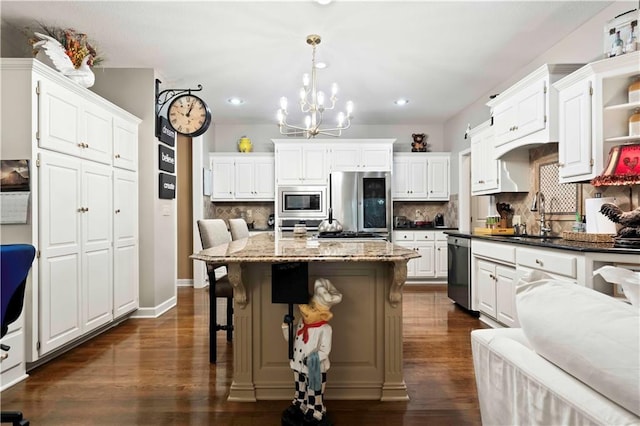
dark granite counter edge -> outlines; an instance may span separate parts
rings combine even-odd
[[[540,240],[542,239],[530,239],[522,240],[507,236],[501,236],[481,235],[452,231],[446,231],[446,235],[497,242],[501,242],[554,249],[573,251],[586,252],[612,253],[621,254],[636,254],[640,256],[640,250],[624,248],[613,247],[613,243],[592,243],[560,239]]]

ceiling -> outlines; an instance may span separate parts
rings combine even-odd
[[[195,88],[200,83],[204,88],[200,95],[210,106],[215,124],[274,124],[280,97],[287,96],[291,105],[296,104],[302,73],[310,73],[312,49],[305,41],[308,34],[320,34],[323,40],[317,49],[317,60],[326,62],[328,67],[318,72],[319,87],[327,92],[334,81],[340,86],[338,108],[343,110],[347,99],[355,103],[353,124],[431,124],[442,123],[513,75],[612,2],[584,1],[371,1],[337,0],[325,7],[311,0],[275,1],[202,1],[198,2],[102,1],[3,1],[0,5],[5,57],[7,43],[28,53],[30,48],[20,30],[37,27],[37,21],[56,26],[73,28],[86,33],[105,57],[104,67],[154,68],[164,77],[161,88]],[[233,106],[226,101],[233,96],[246,100],[243,105]],[[401,108],[392,102],[401,96],[410,100]]]

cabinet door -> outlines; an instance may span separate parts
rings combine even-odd
[[[213,182],[211,199],[224,199],[228,200],[234,198],[235,185],[234,181],[235,177],[235,165],[233,157],[214,157],[211,162],[212,168],[212,176]]]
[[[493,128],[490,127],[471,137],[471,169],[472,177],[471,179],[472,193],[488,193],[485,191],[498,190],[498,169],[500,161],[494,158],[494,143]]]
[[[304,146],[302,150],[303,178],[303,184],[327,184],[328,180],[328,175],[326,147],[314,145],[315,146]]]
[[[448,276],[448,258],[447,241],[436,241],[435,245],[436,249],[435,254],[435,265],[436,267],[435,276],[439,278]]]
[[[256,178],[254,168],[254,161],[250,158],[238,158],[235,160],[234,177],[235,184],[234,195],[236,199],[250,199],[255,198],[254,183]]]
[[[409,179],[410,173],[408,165],[408,159],[395,158],[393,164],[392,191],[392,195],[394,199],[405,199],[409,197]]]
[[[449,200],[449,158],[429,158],[427,162],[427,182],[428,194],[427,199],[432,200]]]
[[[372,146],[368,147],[362,147],[360,158],[360,166],[359,170],[372,171],[387,171],[391,170],[391,148],[387,146]]]
[[[409,198],[426,200],[428,195],[427,184],[428,179],[427,170],[427,161],[423,158],[417,158],[410,161],[408,165],[409,173],[408,178]]]
[[[492,112],[495,143],[496,147],[515,139],[515,133],[514,135],[516,116],[516,102],[514,99],[510,99],[495,106]]]
[[[275,200],[275,178],[274,173],[275,169],[273,157],[264,158],[256,158],[254,164],[254,177],[253,186],[255,197],[264,200]]]
[[[111,164],[112,160],[113,144],[113,119],[110,113],[99,106],[84,100],[81,116],[81,127],[82,141],[84,144],[81,154],[83,158],[107,164]]]
[[[417,259],[416,266],[416,276],[428,278],[436,276],[435,253],[435,242],[420,242],[415,244],[417,250],[421,257]]]
[[[114,160],[113,165],[117,167],[134,171],[138,170],[138,124],[129,122],[120,118],[114,118],[113,134],[114,148]]]
[[[38,105],[38,131],[39,147],[77,156],[82,155],[81,138],[81,111],[82,99],[77,95],[54,83],[47,80],[39,80],[38,85],[39,92]]]
[[[475,268],[476,276],[476,286],[478,293],[479,310],[495,319],[497,315],[496,302],[496,291],[495,268],[495,264],[477,259]]]
[[[559,96],[559,176],[566,182],[571,182],[573,177],[579,177],[590,176],[593,168],[592,159],[592,91],[592,81],[587,79],[560,91]]]
[[[516,275],[515,268],[497,265],[495,269],[496,301],[496,319],[503,324],[509,327],[517,327],[519,324],[517,318],[517,314],[515,302],[515,284],[514,280]]]
[[[515,134],[518,139],[540,130],[544,129],[546,124],[546,110],[545,106],[546,92],[546,80],[543,79],[536,82],[525,89],[517,96],[515,130]]]
[[[82,163],[82,203],[85,210],[81,215],[82,229],[82,280],[83,334],[111,321],[113,317],[113,299],[112,234],[113,218],[112,169],[108,166],[87,161]]]
[[[302,146],[288,146],[280,146],[276,148],[276,177],[278,185],[299,185],[303,183],[303,179]]]
[[[82,244],[81,229],[82,209],[81,174],[81,159],[47,152],[42,152],[40,156],[39,191],[39,248],[40,252],[39,267],[39,338],[40,345],[39,354],[43,355],[82,335],[81,312],[81,250]]]
[[[114,237],[113,284],[113,313],[114,319],[139,307],[138,291],[139,286],[138,273],[139,269],[138,240],[138,208],[137,174],[131,171],[115,169],[114,174]]]
[[[330,150],[331,171],[359,171],[361,168],[361,148],[356,145],[345,145],[343,146],[332,146]]]

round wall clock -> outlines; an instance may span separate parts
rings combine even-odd
[[[168,115],[168,119],[173,129],[179,133],[188,136],[194,137],[203,134],[208,128],[211,123],[211,111],[205,102],[198,97],[191,94],[183,94],[171,101],[167,111]]]

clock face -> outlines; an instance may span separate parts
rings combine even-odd
[[[172,101],[168,108],[168,119],[173,129],[182,134],[189,136],[199,136],[207,130],[211,121],[211,113],[207,105],[199,97],[189,94],[179,96]]]

